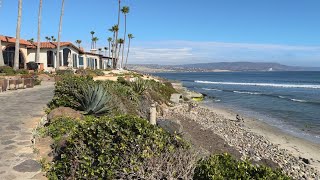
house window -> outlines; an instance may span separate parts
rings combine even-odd
[[[80,57],[79,55],[79,67],[83,67],[84,65],[83,57]]]
[[[47,67],[54,67],[54,55],[53,51],[47,51]]]
[[[92,66],[90,66],[92,70],[93,68],[94,70],[95,64],[94,59],[90,58],[91,62],[91,64],[90,65]]]
[[[86,58],[87,62],[87,68],[90,68],[90,58]]]
[[[73,67],[76,68],[79,66],[77,65],[78,63],[78,55],[77,54],[73,54]]]

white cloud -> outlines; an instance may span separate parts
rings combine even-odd
[[[168,64],[184,64],[191,63],[210,62],[233,61],[245,61],[268,62],[277,62],[290,65],[320,66],[320,46],[292,46],[288,45],[266,44],[235,43],[215,42],[205,42],[183,41],[161,41],[157,42],[135,42],[135,46],[132,47],[130,57],[130,63]]]

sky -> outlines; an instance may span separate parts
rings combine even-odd
[[[289,65],[308,66],[320,66],[320,0],[314,0],[178,0],[122,0],[122,5],[130,6],[130,12],[127,17],[127,32],[132,33],[135,37],[132,41],[130,52],[129,63],[166,64],[184,64],[227,61],[276,62]],[[90,49],[91,37],[90,31],[95,31],[98,38],[97,47],[107,47],[107,38],[113,35],[108,30],[111,26],[117,23],[117,0],[65,0],[65,12],[62,31],[62,41],[69,41],[73,42],[78,39],[82,40],[82,45],[88,50]],[[45,41],[44,36],[53,36],[57,37],[61,4],[61,0],[43,0],[42,40]],[[21,37],[25,39],[36,38],[37,34],[37,17],[39,0],[23,0]],[[0,0],[0,35],[15,36],[17,15],[18,0]],[[122,16],[119,36],[123,37],[123,17]]]

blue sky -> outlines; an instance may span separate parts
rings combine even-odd
[[[191,0],[123,0],[123,4],[131,7],[128,17],[128,32],[133,33],[136,38],[132,42],[132,51],[130,59],[131,63],[181,64],[199,62],[240,61],[277,62],[291,65],[320,66],[320,0],[314,0]],[[90,30],[96,31],[96,35],[99,39],[97,47],[106,47],[106,38],[112,35],[106,30],[116,23],[117,9],[117,0],[65,0],[65,13],[63,24],[62,41],[73,41],[81,39],[85,48],[90,48]],[[44,0],[43,13],[42,38],[53,35],[57,37],[61,0]],[[36,37],[37,29],[37,22],[38,0],[24,0],[23,5],[22,28],[21,37],[27,39]],[[0,15],[1,25],[0,34],[15,36],[17,9],[17,0],[1,0]]]

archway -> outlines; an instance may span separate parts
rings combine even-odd
[[[69,64],[70,59],[71,57],[70,58],[71,54],[71,50],[68,48],[64,48],[63,51],[63,65],[61,66],[68,66]]]
[[[4,64],[7,66],[13,67],[14,65],[14,61],[15,47],[13,46],[7,46],[4,50],[3,52]],[[19,50],[19,69],[23,69],[25,66],[25,57],[21,50]]]

